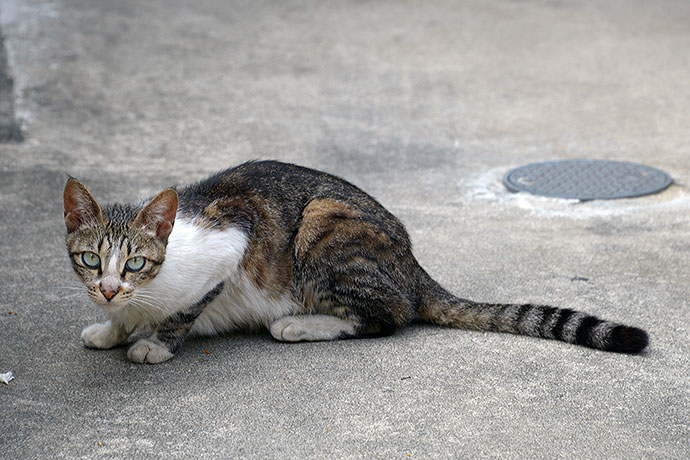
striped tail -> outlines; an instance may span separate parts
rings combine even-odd
[[[638,353],[645,349],[649,341],[647,333],[641,329],[603,320],[591,315],[569,309],[562,309],[554,307],[528,304],[497,304],[479,303],[457,298],[436,284],[423,299],[420,314],[425,321],[444,326],[473,330],[503,332],[557,340],[606,351],[625,353]]]

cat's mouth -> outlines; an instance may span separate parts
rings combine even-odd
[[[123,291],[119,292],[114,295],[109,295],[107,296],[97,290],[90,290],[89,294],[93,301],[103,309],[108,312],[114,312],[126,306],[131,300],[133,296],[131,291]]]
[[[129,301],[116,301],[114,300],[108,301],[104,299],[100,299],[95,301],[100,307],[106,311],[111,312],[117,311],[125,306]]]

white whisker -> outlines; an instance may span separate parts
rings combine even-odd
[[[164,312],[166,311],[164,304],[160,300],[153,296],[145,294],[135,293],[129,303],[134,306],[139,307],[149,308],[155,311]]]

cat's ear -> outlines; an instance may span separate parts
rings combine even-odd
[[[176,190],[171,187],[162,191],[145,206],[137,215],[134,222],[135,226],[142,226],[147,231],[159,238],[165,240],[171,232],[173,227],[178,206],[178,196]]]
[[[69,234],[85,225],[89,224],[102,222],[103,218],[101,209],[93,197],[84,185],[76,179],[70,178],[65,185],[64,194],[64,220]]]

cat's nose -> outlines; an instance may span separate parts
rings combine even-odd
[[[118,293],[120,289],[119,287],[115,290],[114,291],[110,290],[103,290],[102,286],[100,289],[104,297],[109,301]]]

